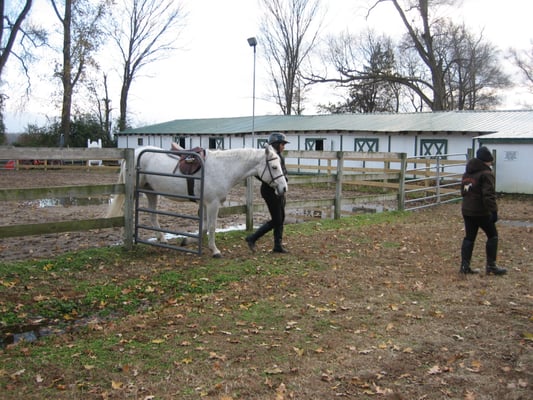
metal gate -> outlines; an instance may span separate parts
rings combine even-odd
[[[203,207],[199,206],[197,213],[193,214],[179,213],[170,211],[156,210],[140,206],[140,196],[147,193],[165,197],[178,201],[192,201],[198,204],[203,204],[204,187],[204,163],[202,158],[198,153],[190,151],[169,151],[153,149],[146,149],[141,152],[136,161],[135,209],[135,220],[134,239],[135,243],[142,243],[202,255]],[[200,162],[201,166],[199,172],[194,175],[183,175],[178,168],[171,173],[167,173],[156,171],[142,170],[140,166],[141,157],[148,153],[160,153],[165,154],[176,159],[176,165],[181,157],[192,157]],[[183,180],[190,180],[193,188],[196,187],[196,181],[200,181],[200,189],[199,194],[177,193],[165,193],[139,187],[139,183],[141,175],[147,175],[167,177],[170,179]],[[197,233],[153,227],[140,223],[141,215],[148,215],[149,218],[151,213],[152,215],[169,217],[172,222],[172,226],[184,226],[183,221],[196,221],[198,228]],[[197,244],[196,248],[192,248],[184,247],[183,243],[179,245],[167,243],[162,243],[154,238],[147,239],[141,234],[146,233],[160,232],[165,235],[172,235],[177,239],[181,238],[185,239],[189,238],[196,239]],[[175,203],[179,206],[180,203]]]
[[[462,153],[457,154],[447,154],[428,156],[413,157],[406,160],[406,168],[404,182],[404,210],[412,210],[429,207],[450,202],[459,201],[461,198],[461,180],[465,167],[469,155]]]

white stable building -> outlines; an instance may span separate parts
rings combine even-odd
[[[493,146],[496,151],[497,190],[502,192],[533,194],[532,174],[528,173],[533,169],[533,110],[518,110],[514,111],[459,111],[414,113],[338,114],[303,116],[267,116],[199,119],[181,119],[123,131],[117,134],[118,148],[134,148],[145,145],[151,145],[170,150],[171,143],[176,142],[185,148],[201,147],[211,149],[224,149],[262,146],[272,132],[283,132],[290,143],[286,145],[286,150],[323,151],[395,152],[406,153],[408,157],[467,154],[469,150],[475,150],[481,145]]]
[[[496,190],[499,192],[533,194],[533,132],[507,132],[503,131],[476,138],[480,146],[485,145],[495,152],[496,156],[494,169],[496,176]]]

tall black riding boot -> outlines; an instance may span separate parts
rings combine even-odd
[[[471,269],[470,264],[473,250],[474,246],[474,242],[469,240],[465,238],[462,243],[461,250],[461,262],[460,273],[467,274],[476,274],[480,271],[476,269]]]
[[[247,241],[248,246],[252,252],[255,252],[255,244],[257,240],[263,236],[269,231],[272,229],[271,222],[272,221],[269,221],[258,228],[257,231],[252,234],[247,236],[245,239],[246,243]]]
[[[495,236],[487,240],[486,245],[486,257],[487,261],[486,270],[486,274],[503,275],[507,273],[507,271],[505,268],[501,268],[496,265],[497,252],[498,242],[498,236]]]
[[[287,251],[282,245],[283,231],[283,226],[279,227],[275,227],[274,230],[274,245],[273,252],[278,253],[288,253],[288,249]]]

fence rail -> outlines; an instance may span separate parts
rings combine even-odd
[[[124,246],[130,248],[133,243],[133,219],[134,153],[133,149],[125,149],[65,148],[61,149],[51,148],[28,148],[6,147],[0,146],[0,160],[14,160],[16,165],[21,165],[20,160],[47,160],[44,166],[53,165],[48,160],[54,161],[74,160],[86,162],[90,160],[125,160],[126,169],[125,184],[107,185],[63,186],[39,188],[20,188],[14,189],[0,188],[0,201],[14,201],[37,200],[48,198],[73,197],[71,198],[125,193],[125,206],[124,217],[110,218],[83,219],[72,221],[66,221],[32,224],[25,224],[6,226],[0,226],[0,238],[80,231],[124,226]],[[38,165],[32,165],[32,168],[42,168],[43,164]],[[62,167],[57,162],[53,167]],[[90,167],[94,168],[106,168],[104,167]]]

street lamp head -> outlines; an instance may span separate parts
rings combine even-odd
[[[257,41],[255,37],[251,37],[247,39],[248,43],[250,46],[255,48],[256,44],[257,46]]]

